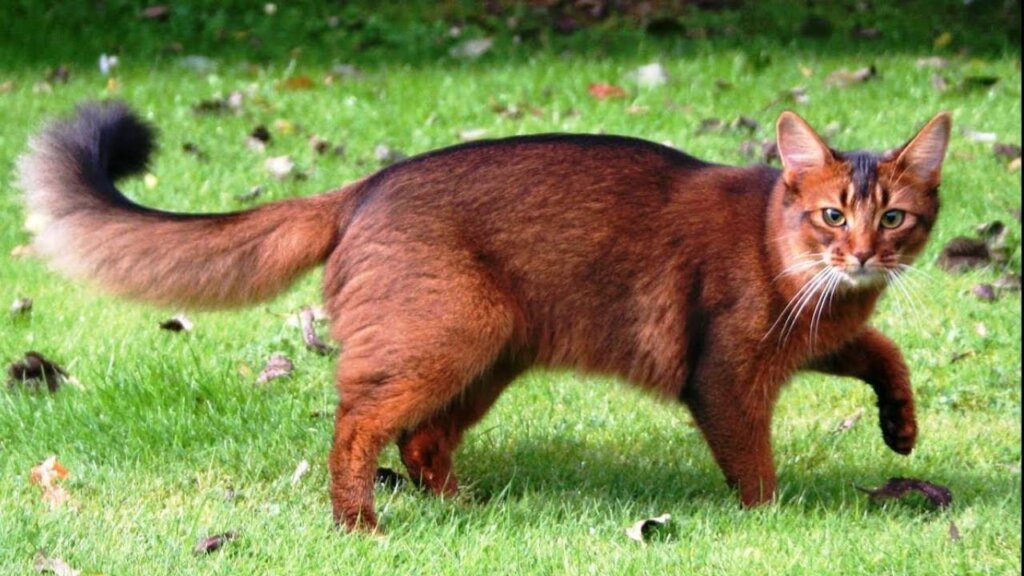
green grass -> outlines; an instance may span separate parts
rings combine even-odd
[[[942,244],[988,220],[1004,220],[1017,247],[1021,225],[1007,213],[1021,204],[1021,179],[984,144],[963,137],[959,127],[995,133],[1000,141],[1021,144],[1020,52],[1007,49],[956,56],[956,45],[942,52],[952,64],[941,72],[952,86],[967,76],[999,76],[992,88],[938,93],[916,59],[934,53],[929,41],[822,49],[842,41],[735,40],[679,42],[651,39],[588,48],[578,37],[531,47],[500,44],[479,62],[452,61],[442,49],[419,57],[387,44],[362,60],[357,52],[318,53],[315,41],[291,61],[285,48],[271,47],[250,65],[243,50],[206,53],[219,61],[216,74],[198,75],[157,54],[167,37],[137,32],[128,22],[115,93],[93,65],[95,39],[17,50],[5,43],[0,97],[0,306],[23,294],[36,300],[31,319],[0,318],[0,362],[36,349],[59,362],[80,382],[53,395],[0,390],[0,574],[30,574],[37,549],[90,574],[501,574],[1019,574],[1021,570],[1021,303],[1015,294],[987,304],[969,295],[972,285],[999,277],[996,267],[953,277],[933,265]],[[306,351],[286,316],[320,297],[316,273],[277,300],[244,311],[194,314],[195,332],[173,335],[155,326],[174,312],[121,302],[51,274],[41,262],[6,255],[29,238],[11,175],[27,138],[46,118],[67,113],[76,101],[112,96],[127,100],[160,127],[162,149],[152,166],[156,187],[125,181],[125,192],[147,204],[173,210],[227,211],[244,206],[234,197],[262,183],[265,199],[314,194],[377,169],[373,146],[383,143],[411,154],[455,143],[458,131],[482,127],[490,137],[550,131],[621,133],[669,142],[708,160],[740,164],[743,132],[697,133],[702,118],[750,115],[762,124],[752,138],[765,139],[781,107],[792,106],[819,128],[837,122],[836,148],[897,146],[938,110],[952,111],[957,128],[944,172],[943,212],[920,266],[927,274],[915,287],[916,311],[888,295],[873,322],[901,344],[914,376],[921,430],[919,447],[908,459],[891,453],[881,442],[869,389],[860,382],[808,375],[797,378],[781,397],[774,430],[782,502],[756,511],[740,511],[686,412],[603,378],[537,370],[524,376],[469,435],[455,466],[466,488],[456,500],[440,501],[408,488],[376,493],[386,537],[345,536],[330,526],[326,458],[332,432],[332,361]],[[944,512],[913,499],[882,505],[870,504],[856,486],[876,487],[892,476],[915,476],[950,486],[955,504]],[[28,480],[29,469],[53,453],[69,470],[73,506],[49,512]],[[237,89],[250,93],[242,115],[196,116],[190,105]],[[646,547],[626,539],[622,530],[634,521],[665,512],[673,514],[672,526]],[[287,352],[296,363],[295,375],[258,389],[251,384],[267,355]],[[828,72],[875,63],[879,79],[842,90],[823,85]],[[266,155],[291,154],[309,178],[273,183],[262,167]],[[657,60],[671,75],[666,86],[640,89],[627,77],[632,69]],[[228,530],[242,535],[219,552],[197,558],[190,550],[201,537]],[[71,62],[72,78],[46,94],[33,91],[48,67]],[[264,156],[247,150],[244,136],[259,123],[270,125],[275,138]],[[628,89],[626,100],[596,101],[585,90],[591,82],[612,82]],[[362,77],[321,84],[333,60],[364,65]],[[314,133],[347,147],[344,157],[313,155],[306,141]],[[806,86],[809,103],[764,106],[793,86]],[[317,82],[310,91],[281,91],[274,86],[289,75],[305,75]],[[867,413],[850,431],[835,436],[829,430],[860,407]],[[527,111],[518,120],[495,114],[494,104],[517,105]],[[311,470],[294,488],[289,477],[303,458]],[[387,449],[381,464],[402,471],[395,448]],[[209,156],[205,162],[181,151],[192,141]],[[300,127],[292,135],[273,131],[278,118]],[[278,32],[306,42],[301,23]],[[1020,272],[1020,249],[1015,247],[1008,267]],[[948,536],[951,521],[963,537],[954,543]],[[206,30],[181,32],[209,42]]]

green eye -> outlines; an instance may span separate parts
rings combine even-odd
[[[846,218],[840,210],[833,208],[825,208],[821,213],[826,224],[834,227],[838,227],[844,225],[846,221]]]
[[[899,227],[903,222],[905,213],[901,210],[890,210],[883,214],[881,221],[881,226],[884,228],[893,229]]]

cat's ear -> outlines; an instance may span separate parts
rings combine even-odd
[[[897,173],[905,173],[931,189],[939,185],[942,165],[948,145],[951,131],[951,115],[947,112],[940,112],[921,129],[916,136],[901,148],[894,152]]]
[[[793,184],[797,175],[807,170],[823,167],[833,160],[833,153],[807,122],[794,112],[785,111],[780,114],[776,124],[777,144],[780,157],[784,166],[783,176],[788,184]]]

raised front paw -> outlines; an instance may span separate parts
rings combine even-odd
[[[894,451],[903,455],[909,454],[914,447],[917,435],[917,427],[913,403],[909,400],[892,400],[884,402],[879,402],[880,425],[885,443]]]

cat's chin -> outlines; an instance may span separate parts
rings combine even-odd
[[[842,276],[842,281],[841,285],[844,289],[849,290],[856,291],[878,289],[884,287],[886,280],[885,271],[860,269],[855,271],[848,271],[840,270],[839,272]]]

